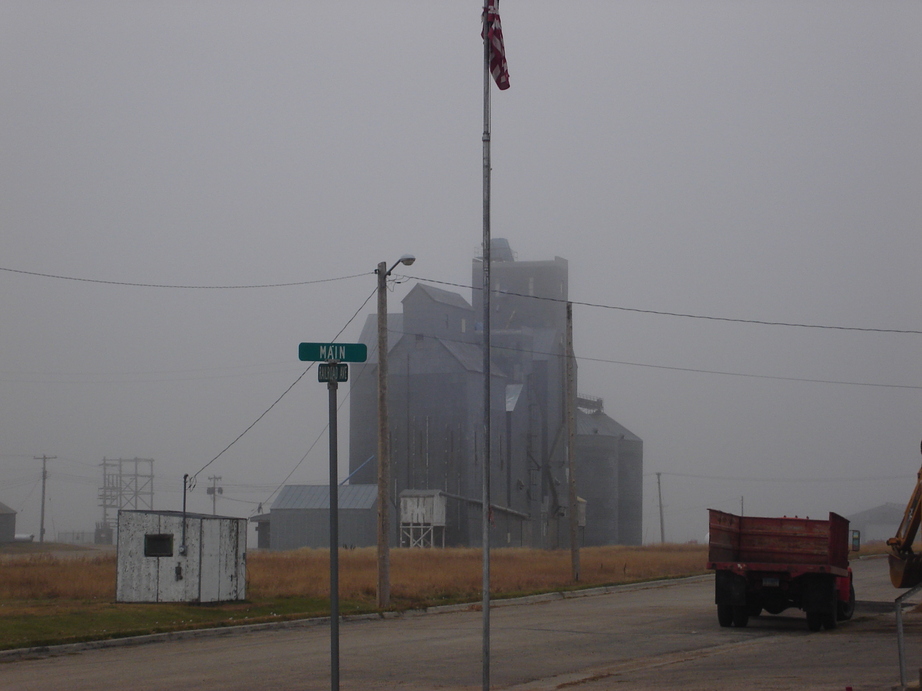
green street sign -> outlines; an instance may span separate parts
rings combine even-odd
[[[348,344],[312,343],[300,343],[299,348],[299,360],[304,361],[329,362],[328,361],[361,363],[367,361],[367,347],[364,343]]]
[[[348,382],[348,364],[340,363],[318,363],[318,382]]]

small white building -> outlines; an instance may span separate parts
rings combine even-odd
[[[116,601],[121,602],[181,602],[200,603],[244,600],[246,592],[246,551],[247,519],[170,511],[120,510],[118,516]]]
[[[446,505],[446,496],[439,490],[405,490],[400,493],[401,539],[401,546],[411,547],[445,547]]]

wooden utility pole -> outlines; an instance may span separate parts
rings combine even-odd
[[[574,581],[580,581],[580,561],[578,519],[578,498],[576,484],[576,455],[575,451],[576,441],[576,367],[573,343],[572,304],[568,301],[566,308],[566,406],[568,441],[567,449],[568,465],[569,511],[569,530],[571,553],[572,577]]]
[[[212,487],[208,488],[208,493],[212,495],[213,509],[213,515],[216,515],[216,500],[218,492],[223,494],[223,488],[218,487],[217,484],[218,481],[222,480],[222,476],[209,476],[208,480],[212,481]]]
[[[405,253],[389,269],[386,262],[379,263],[375,272],[377,276],[377,313],[378,371],[377,392],[378,396],[377,475],[377,608],[386,609],[390,603],[390,557],[389,553],[390,537],[389,515],[390,503],[390,442],[388,408],[388,345],[387,278],[399,264],[410,266],[415,262],[415,256]],[[407,399],[409,403],[409,390],[410,384],[408,375],[407,380]],[[406,420],[409,425],[409,407]]]
[[[388,396],[387,387],[388,380],[387,295],[386,283],[388,271],[386,262],[380,262],[376,271],[377,276],[378,386],[378,416],[377,455],[378,465],[377,488],[377,608],[384,609],[390,605],[389,515],[390,457],[390,442],[387,400]]]
[[[662,500],[661,483],[661,472],[656,472],[657,480],[657,484],[659,504],[660,529],[661,537],[661,544],[665,544],[664,529],[663,506]]]
[[[53,460],[57,458],[53,456],[49,457],[44,455],[40,457],[34,457],[34,460],[42,460],[42,485],[41,500],[40,523],[40,543],[44,543],[45,526],[45,508],[46,486],[47,475],[46,464],[48,460]]]

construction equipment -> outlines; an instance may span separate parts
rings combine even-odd
[[[922,583],[922,554],[918,554],[913,551],[912,546],[918,532],[922,518],[922,472],[921,468],[917,476],[917,483],[905,510],[903,518],[895,536],[887,540],[887,544],[890,548],[889,565],[891,581],[895,588],[911,588]]]
[[[738,516],[711,509],[709,513],[709,541],[708,568],[716,571],[715,591],[718,619],[721,626],[745,627],[750,617],[759,616],[763,610],[772,615],[794,606],[805,611],[808,627],[811,631],[836,628],[837,622],[851,619],[855,605],[855,594],[849,562],[849,521],[831,512],[827,520],[812,520],[808,518]]]

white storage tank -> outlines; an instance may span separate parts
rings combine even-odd
[[[404,490],[400,495],[401,537],[401,546],[414,547],[434,547],[440,544],[443,548],[445,543],[446,509],[446,496],[439,490]]]
[[[116,601],[121,602],[181,602],[200,603],[244,600],[246,593],[246,547],[247,519],[180,512],[120,510],[118,516]]]

